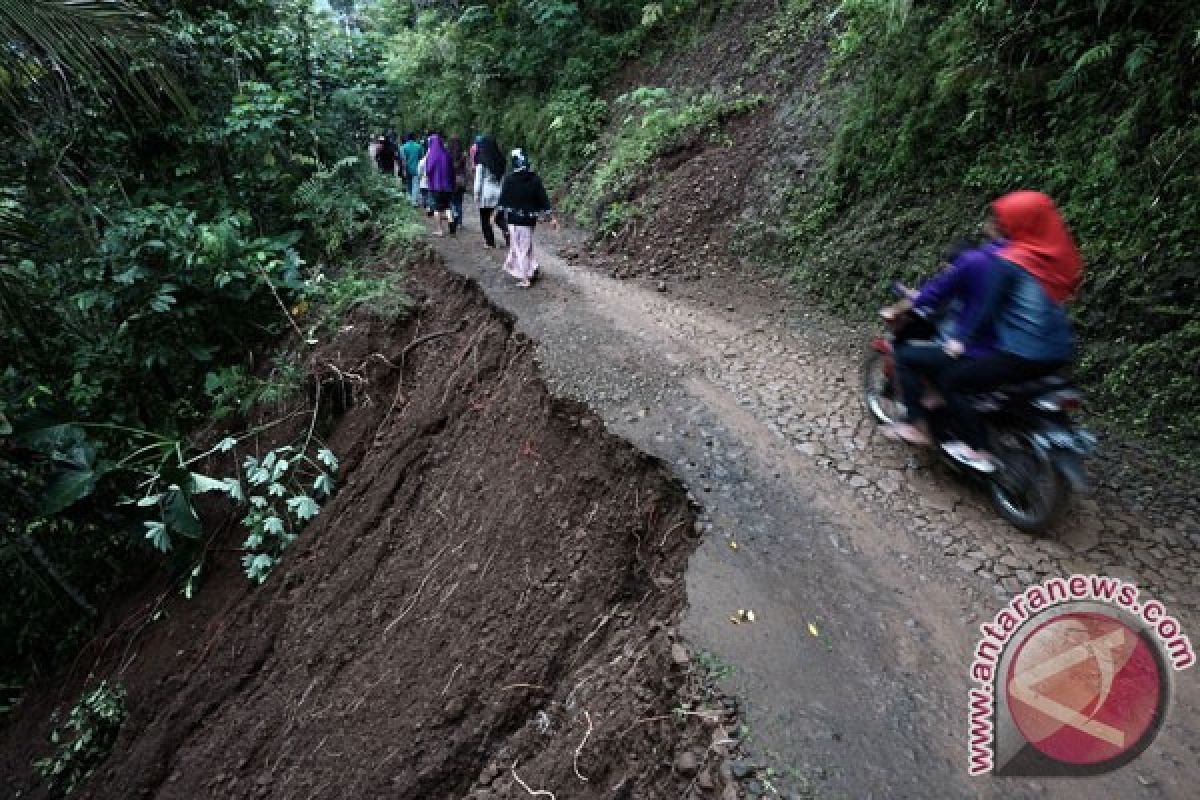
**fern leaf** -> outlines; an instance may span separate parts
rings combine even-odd
[[[1108,41],[1094,46],[1084,52],[1078,59],[1073,68],[1078,72],[1088,69],[1096,65],[1112,59],[1116,52],[1116,48],[1113,40]]]
[[[1137,74],[1145,64],[1149,62],[1152,56],[1154,49],[1153,43],[1147,42],[1142,42],[1127,56],[1124,67],[1125,74],[1130,79],[1134,79]]]

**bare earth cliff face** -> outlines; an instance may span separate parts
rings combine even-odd
[[[228,520],[210,560],[211,573],[194,601],[170,600],[160,621],[146,624],[153,591],[128,604],[77,663],[72,688],[87,668],[125,684],[131,712],[112,755],[79,796],[97,798],[161,797],[416,798],[518,796],[518,777],[535,790],[549,784],[571,797],[679,797],[696,770],[674,771],[675,750],[687,735],[708,734],[720,719],[682,729],[670,711],[699,689],[674,638],[684,600],[683,567],[694,542],[693,515],[682,489],[658,463],[604,432],[598,419],[581,406],[549,397],[531,357],[530,344],[472,283],[429,261],[415,269],[415,292],[425,297],[418,314],[396,331],[370,318],[354,318],[313,359],[353,397],[328,441],[343,463],[343,486],[262,588],[250,588],[232,550],[241,535]],[[9,796],[36,796],[29,762],[45,753],[46,713],[55,703],[74,701],[68,689],[30,696],[2,741],[4,785]]]

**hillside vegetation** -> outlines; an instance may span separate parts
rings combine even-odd
[[[1086,346],[1079,373],[1106,418],[1185,453],[1200,436],[1193,409],[1200,407],[1200,332],[1195,313],[1200,292],[1195,244],[1200,230],[1200,7],[1183,0],[1152,3],[1129,0],[1060,0],[1053,2],[862,0],[781,0],[775,4],[691,1],[686,3],[511,1],[472,4],[424,3],[421,13],[396,11],[409,4],[380,2],[367,11],[389,43],[386,73],[403,124],[495,133],[504,145],[524,143],[572,211],[600,234],[616,233],[638,213],[639,176],[656,171],[655,182],[668,182],[679,152],[698,141],[728,145],[734,168],[761,173],[732,253],[788,267],[813,298],[858,315],[882,303],[891,280],[929,275],[947,241],[974,232],[989,199],[1018,188],[1039,188],[1057,199],[1088,260],[1088,280],[1072,310]],[[720,133],[728,119],[761,107],[760,123],[772,130],[765,150]],[[721,65],[714,80],[714,48],[741,39],[754,57]],[[640,84],[665,55],[674,61],[670,85]],[[801,148],[813,164],[797,172],[788,161]]]
[[[789,253],[802,281],[821,286],[837,304],[869,304],[892,274],[914,275],[928,269],[949,231],[964,232],[988,199],[1017,188],[1039,188],[1054,197],[1071,224],[1088,263],[1088,276],[1073,314],[1087,345],[1080,369],[1097,407],[1140,431],[1184,445],[1200,439],[1200,330],[1196,314],[1200,299],[1196,243],[1200,237],[1200,8],[1193,3],[1074,0],[1047,3],[851,0],[836,5],[791,0],[779,19],[792,36],[821,38],[829,43],[828,90],[838,101],[838,119],[815,193],[797,194],[787,210]]]
[[[410,227],[397,187],[356,155],[379,88],[371,79],[380,52],[344,36],[331,17],[315,15],[308,0],[178,0],[154,4],[155,18],[131,2],[1,2],[0,140],[6,155],[0,166],[0,477],[0,684],[16,684],[72,652],[120,586],[160,566],[186,578],[187,593],[203,580],[202,529],[195,504],[204,494],[242,506],[247,525],[246,572],[258,581],[333,487],[336,470],[316,434],[296,443],[295,453],[267,455],[271,481],[261,481],[264,464],[246,464],[239,474],[202,475],[205,453],[234,451],[250,408],[278,409],[308,381],[301,365],[305,345],[351,305],[373,301],[400,315],[404,305],[392,279],[370,276],[359,265],[372,248],[401,245]],[[288,348],[275,354],[273,342],[286,334]]]

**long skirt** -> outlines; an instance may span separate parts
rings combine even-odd
[[[504,267],[507,272],[517,279],[527,281],[531,280],[538,269],[538,264],[535,256],[533,239],[534,227],[519,225],[510,225],[511,242]]]

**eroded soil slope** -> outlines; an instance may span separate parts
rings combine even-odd
[[[315,355],[314,370],[353,388],[353,401],[328,440],[341,459],[344,485],[261,589],[250,588],[236,566],[239,531],[231,525],[213,554],[212,574],[196,600],[172,602],[165,617],[140,629],[142,619],[110,632],[97,672],[129,687],[131,713],[112,756],[79,796],[90,798],[423,798],[528,796],[516,780],[569,797],[682,797],[690,780],[673,767],[683,734],[670,714],[690,679],[672,637],[684,601],[683,566],[693,546],[693,516],[683,492],[661,465],[607,434],[586,409],[548,396],[526,341],[473,284],[431,262],[414,268],[414,283],[424,295],[418,313],[398,331],[362,315]],[[28,761],[44,753],[45,711],[66,692],[31,695],[0,743],[0,764],[10,793],[36,797]]]

